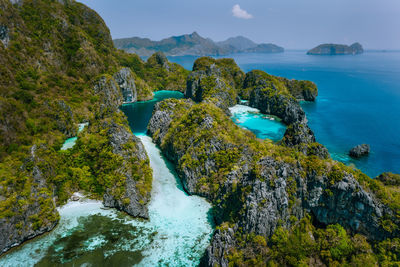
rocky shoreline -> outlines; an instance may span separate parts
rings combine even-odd
[[[315,142],[315,137],[308,127],[304,112],[287,87],[283,86],[277,78],[258,71],[254,71],[245,75],[243,87],[236,87],[231,74],[235,66],[229,68],[217,61],[212,61],[207,71],[207,64],[203,65],[202,80],[220,81],[219,91],[229,92],[233,87],[236,91],[250,93],[250,106],[258,108],[264,113],[276,115],[289,126],[281,144],[267,146],[234,125],[226,115],[225,108],[231,104],[224,99],[217,99],[224,94],[215,94],[200,82],[188,82],[187,96],[199,103],[188,100],[165,100],[156,105],[148,127],[149,133],[161,148],[165,156],[173,162],[186,190],[190,193],[205,197],[213,203],[214,209],[213,217],[218,225],[201,266],[228,266],[237,252],[255,253],[260,244],[252,243],[243,244],[242,239],[251,236],[259,236],[258,240],[269,240],[280,227],[290,229],[311,214],[316,222],[323,225],[339,224],[352,233],[359,233],[371,240],[379,241],[399,235],[398,230],[386,228],[383,222],[388,219],[397,223],[394,209],[376,196],[366,184],[362,175],[343,165],[330,159],[327,149]],[[284,156],[296,150],[301,153],[296,156]],[[206,96],[201,98],[197,97],[192,92]],[[190,136],[185,129],[190,129]]]

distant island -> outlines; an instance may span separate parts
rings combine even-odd
[[[362,45],[357,42],[349,46],[341,44],[322,44],[312,49],[307,52],[308,55],[351,55],[360,54],[364,52]]]
[[[234,53],[277,53],[284,52],[284,48],[271,43],[265,44],[266,43],[258,44],[247,38],[242,36],[233,37],[221,42],[215,42],[211,39],[200,36],[196,31],[191,34],[187,34],[179,36],[174,36],[158,41],[154,41],[147,38],[143,38],[137,37],[117,39],[113,40],[116,47],[130,53],[135,53],[141,56],[150,56],[156,52],[162,52],[168,56],[182,56],[186,55],[201,56],[211,56],[226,55]]]

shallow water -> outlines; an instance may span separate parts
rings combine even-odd
[[[77,140],[77,137],[71,137],[73,138],[69,138],[64,142],[62,148],[61,146],[61,150],[66,150],[72,148],[75,144]],[[82,123],[78,124],[79,128],[78,129],[78,133],[79,133],[89,124],[87,123]]]
[[[302,105],[307,115],[311,129],[315,132],[317,140],[328,148],[333,158],[342,161],[347,164],[354,164],[364,172],[373,177],[385,171],[400,172],[400,52],[396,51],[381,52],[367,51],[362,55],[338,56],[314,56],[306,55],[306,51],[285,51],[285,53],[273,54],[236,54],[228,56],[234,58],[240,67],[246,72],[255,69],[261,69],[271,74],[296,79],[312,80],[318,85],[319,95],[315,103],[303,103]],[[360,159],[351,159],[346,155],[352,147],[362,143],[367,143],[371,145],[371,153],[368,157]],[[181,64],[190,70],[196,57],[185,56],[187,57],[168,57],[171,61]]]
[[[286,128],[284,124],[278,121],[278,119],[272,116],[268,116],[260,113],[258,109],[243,105],[236,105],[228,109],[232,112],[232,120],[237,124],[242,127],[251,131],[259,138],[264,139],[268,138],[274,141],[278,141],[281,140],[285,132]]]
[[[56,266],[62,264],[66,266],[110,266],[196,266],[208,245],[213,230],[209,218],[210,204],[202,198],[195,196],[189,196],[184,191],[169,163],[163,158],[160,151],[148,136],[139,136],[150,158],[150,164],[153,170],[153,182],[152,197],[149,207],[149,220],[135,219],[125,214],[112,209],[103,209],[101,202],[90,200],[79,202],[71,202],[59,209],[61,220],[55,229],[50,233],[29,242],[0,258],[0,266],[8,267],[21,266]]]
[[[172,165],[164,159],[160,151],[148,136],[141,134],[136,134],[141,140],[149,157],[153,175],[152,197],[149,206],[149,220],[135,219],[121,212],[111,209],[104,209],[101,202],[90,200],[78,202],[70,202],[59,209],[61,217],[60,222],[53,231],[26,243],[0,258],[0,266],[4,267],[27,266],[169,266],[197,266],[209,242],[213,229],[210,214],[211,205],[204,199],[196,196],[190,196],[185,193]],[[135,124],[136,118],[140,118],[145,114],[131,113],[127,115],[131,124]],[[142,102],[142,112],[149,112],[145,105],[153,106],[156,101]],[[165,92],[161,92],[161,98],[172,95]]]

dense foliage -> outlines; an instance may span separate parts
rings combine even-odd
[[[217,222],[217,232],[226,231],[230,228],[235,228],[235,247],[225,255],[232,266],[304,266],[308,265],[345,266],[372,266],[379,264],[386,266],[395,266],[398,255],[396,245],[399,241],[395,238],[382,241],[368,240],[365,235],[352,233],[339,224],[323,225],[310,215],[305,216],[301,220],[292,215],[289,229],[283,221],[271,237],[260,236],[235,226],[243,217],[248,209],[246,199],[252,190],[250,185],[241,185],[250,182],[243,175],[250,175],[250,180],[258,179],[262,182],[264,170],[260,169],[259,160],[270,157],[281,163],[290,165],[292,169],[299,168],[301,179],[309,183],[326,176],[328,186],[337,184],[351,174],[367,192],[371,192],[394,212],[398,216],[400,199],[400,195],[393,185],[397,175],[387,174],[386,185],[377,179],[372,179],[361,172],[329,158],[323,158],[312,155],[306,155],[294,149],[264,140],[257,139],[251,132],[240,128],[229,119],[223,111],[211,103],[202,102],[197,104],[183,100],[165,100],[159,104],[158,110],[168,112],[172,120],[166,133],[156,132],[153,136],[159,143],[165,154],[176,163],[177,170],[189,192],[205,196],[214,203],[214,216]],[[289,208],[297,205],[297,182],[291,178],[286,180],[286,190],[289,200]],[[387,232],[397,231],[397,220],[394,215],[392,218],[381,217],[380,223]],[[330,189],[326,189],[327,197],[334,193]],[[269,185],[274,187],[274,180],[270,180]],[[265,204],[265,200],[257,204],[261,206]],[[242,173],[249,168],[249,174]]]

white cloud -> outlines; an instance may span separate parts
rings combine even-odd
[[[238,18],[245,19],[249,19],[253,18],[253,15],[249,14],[246,10],[241,9],[240,5],[238,4],[237,4],[233,6],[232,10],[233,16]]]

